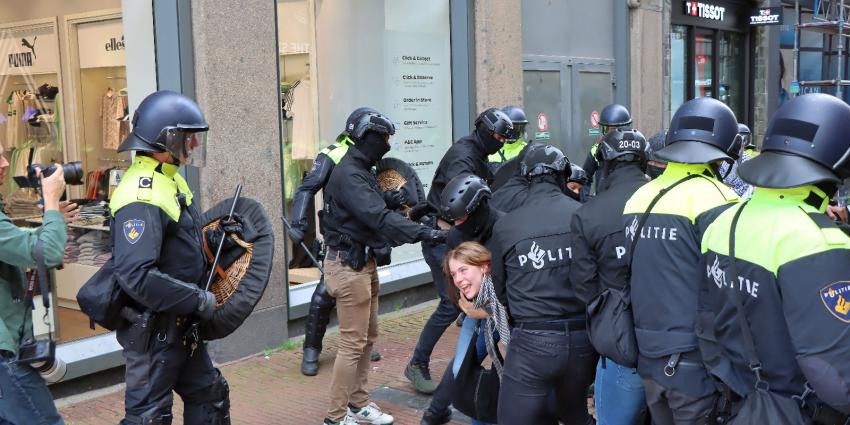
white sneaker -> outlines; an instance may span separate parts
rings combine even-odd
[[[322,425],[330,425],[328,424],[337,425],[359,425],[356,418],[353,415],[349,409],[348,412],[342,420],[338,422],[329,422],[328,418],[323,421]]]
[[[360,409],[356,412],[353,411],[349,405],[348,410],[348,414],[353,416],[358,423],[363,423],[379,425],[392,425],[395,419],[390,415],[383,412],[374,402],[370,402],[368,405]]]

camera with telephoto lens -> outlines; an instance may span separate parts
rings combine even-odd
[[[52,339],[44,340],[38,340],[30,338],[24,341],[19,347],[16,363],[28,365],[33,368],[49,383],[57,382],[63,378],[67,371],[67,365],[60,359],[55,357],[56,344]]]
[[[38,188],[40,184],[36,169],[42,169],[42,177],[48,177],[57,171],[57,166],[49,164],[34,164],[27,166],[27,176],[15,176],[14,181],[19,187],[30,188]],[[75,161],[60,165],[63,173],[65,181],[67,185],[79,185],[83,184],[84,174],[80,161]]]

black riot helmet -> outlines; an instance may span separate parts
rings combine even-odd
[[[603,133],[608,131],[608,129],[612,128],[630,126],[632,123],[632,119],[628,110],[625,106],[618,104],[609,104],[602,109],[599,119],[599,123],[603,128]]]
[[[747,148],[747,144],[751,142],[751,132],[748,126],[742,123],[738,123],[738,128],[736,137],[732,145],[729,150],[729,154],[732,158],[737,160],[742,157],[743,150]]]
[[[554,146],[542,144],[534,144],[528,146],[527,151],[520,164],[520,170],[521,174],[527,177],[533,177],[548,174],[563,175],[566,169],[570,166],[570,162],[562,152]]]
[[[363,115],[368,113],[379,114],[378,110],[368,107],[359,107],[350,113],[346,121],[344,130],[341,133],[339,139],[346,136],[351,136],[351,132],[354,128],[357,123]]]
[[[507,139],[511,141],[517,140],[521,138],[525,138],[525,128],[528,123],[527,117],[523,109],[518,106],[511,105],[501,108],[503,112],[508,115],[512,123],[513,127],[511,134]]]
[[[497,134],[507,139],[512,135],[513,127],[512,121],[508,115],[502,111],[496,108],[489,108],[481,113],[476,119],[474,124],[477,129],[482,129],[491,135]]]
[[[666,136],[666,132],[667,131],[663,130],[658,132],[651,136],[648,140],[649,150],[647,159],[653,161],[666,163],[666,161],[658,157],[657,157],[656,153],[665,147]]]
[[[745,124],[739,123],[738,126],[738,133],[741,137],[742,141],[742,149],[755,149],[756,147],[755,143],[753,140],[751,131],[749,127]]]
[[[770,121],[765,135],[761,154],[739,166],[738,173],[743,180],[757,186],[772,188],[787,188],[824,182],[840,184],[841,180],[850,177],[850,106],[834,96],[816,93],[798,96],[782,105]]]
[[[709,97],[704,97],[691,100],[681,105],[672,119],[665,143],[665,147],[656,153],[657,157],[667,161],[690,164],[698,164],[709,163],[719,160],[731,161],[734,154],[732,150],[738,131],[738,123],[733,112],[727,105],[720,101]]]
[[[349,136],[355,140],[361,139],[368,130],[383,135],[391,136],[391,135],[395,134],[395,126],[389,118],[373,110],[362,114],[357,118],[356,122],[351,125],[349,132]]]
[[[589,178],[585,170],[581,167],[575,164],[570,163],[571,173],[567,180],[569,182],[575,182],[580,184],[584,186],[588,185],[590,182]]]
[[[440,201],[441,215],[446,218],[453,221],[457,220],[466,215],[470,215],[481,205],[491,198],[492,195],[491,190],[484,179],[472,174],[461,174],[451,179],[446,185],[441,193]]]
[[[179,163],[203,167],[205,161],[207,141],[206,137],[209,127],[201,110],[195,101],[177,92],[162,90],[148,95],[140,104],[134,113],[131,132],[118,148],[118,152],[132,150],[157,153],[168,152]]]
[[[610,162],[618,161],[625,162],[636,162],[645,163],[648,158],[649,150],[649,145],[642,133],[637,130],[617,128],[607,134],[599,145],[596,155],[599,161]]]

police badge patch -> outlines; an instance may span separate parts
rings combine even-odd
[[[820,296],[825,306],[830,313],[840,320],[846,323],[850,323],[850,282],[846,281],[839,281],[826,286],[820,290]]]
[[[124,222],[123,227],[122,225],[124,235],[127,240],[130,244],[134,244],[138,242],[145,229],[145,222],[142,220],[136,219],[132,219]]]

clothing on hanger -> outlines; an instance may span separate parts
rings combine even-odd
[[[126,102],[125,98],[116,94],[116,92],[110,87],[104,95],[102,99],[99,115],[102,121],[102,144],[105,149],[117,149],[121,142],[121,119],[124,115],[124,109]]]
[[[316,139],[314,131],[313,112],[311,92],[310,88],[311,84],[309,79],[300,80],[300,84],[289,90],[294,90],[293,99],[290,112],[293,120],[292,129],[292,159],[297,160],[313,160],[318,153]]]

